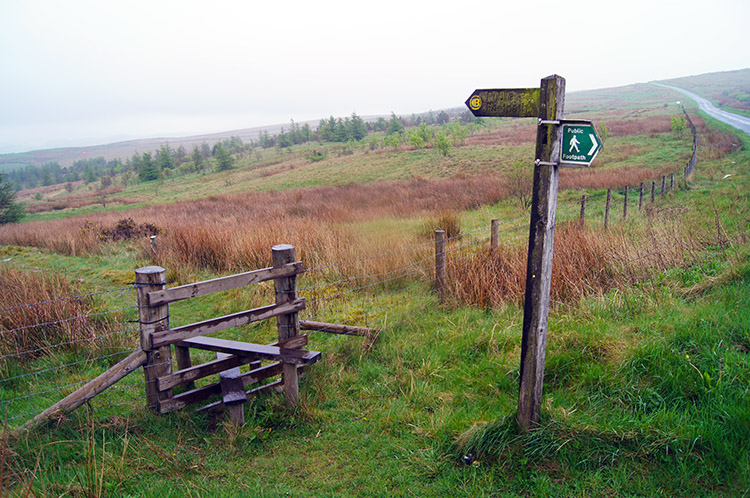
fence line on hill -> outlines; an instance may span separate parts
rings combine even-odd
[[[64,396],[133,351],[132,347],[138,342],[138,305],[131,305],[109,310],[25,325],[0,331],[0,338],[37,331],[45,338],[45,330],[65,323],[72,324],[82,320],[95,325],[107,325],[106,333],[0,354],[0,366],[5,377],[0,380],[0,416],[5,424],[22,422],[43,412],[51,403]],[[428,292],[436,288],[437,277],[442,271],[435,266],[434,240],[408,247],[304,270],[300,275],[299,296],[305,298],[308,308],[301,312],[300,320],[315,320],[352,326],[391,323],[419,307],[417,288]],[[504,244],[512,244],[527,238],[528,214],[513,219],[496,222],[444,238],[445,278],[453,278],[469,266],[474,255],[489,248],[500,235]],[[603,226],[609,225],[613,202],[626,202],[643,210],[646,191],[645,181],[636,187],[629,186],[596,196],[567,200],[559,203],[557,224],[576,223],[582,220],[593,221],[592,209],[595,205],[604,212]],[[119,384],[105,393],[96,408],[109,414],[112,408],[129,407],[148,398],[144,391],[144,379],[132,377],[130,381]],[[415,259],[399,267],[380,272],[325,281],[326,273],[334,275],[341,267],[402,254],[414,252]],[[135,303],[135,284],[120,288],[3,308],[1,313],[30,311],[36,307],[50,306],[76,299],[94,300],[115,294],[114,300],[125,294]],[[337,335],[327,334],[325,330],[309,330],[310,344],[317,348],[336,339]],[[82,368],[86,374],[85,380],[69,382],[63,380]],[[674,181],[666,182],[666,175],[662,180],[661,198],[669,187],[674,188]],[[634,216],[635,209],[629,212],[623,207],[619,220]],[[600,202],[609,200],[610,212]],[[247,327],[246,333],[254,331],[257,326]]]

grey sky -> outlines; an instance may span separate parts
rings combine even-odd
[[[69,145],[88,145],[124,139],[204,133],[335,116],[417,112],[460,106],[474,88],[537,86],[541,77],[556,73],[566,77],[568,92],[749,67],[750,52],[744,39],[750,8],[748,0],[680,1],[527,0],[482,2],[396,1],[361,2],[321,0],[261,2],[220,0],[202,1],[127,0],[66,1],[0,0],[0,153]]]

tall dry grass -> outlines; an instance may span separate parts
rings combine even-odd
[[[242,271],[271,265],[271,246],[281,243],[294,244],[298,249],[298,257],[310,268],[337,265],[342,262],[353,262],[338,267],[339,278],[390,272],[425,259],[429,250],[418,226],[410,232],[378,228],[368,231],[364,222],[394,218],[445,218],[445,213],[455,213],[494,203],[511,195],[510,177],[492,173],[470,177],[460,175],[447,179],[430,181],[419,178],[409,180],[321,187],[274,192],[216,195],[205,199],[136,209],[126,212],[136,226],[149,224],[164,231],[159,237],[158,263],[179,275],[189,275],[195,271],[206,269],[221,273]],[[38,221],[0,227],[0,243],[45,248],[63,255],[82,256],[96,253],[108,242],[100,235],[122,223],[123,214],[116,212],[102,212],[89,215],[49,221]],[[563,170],[561,177],[561,188],[602,188],[619,186],[624,181],[634,184],[655,175],[652,169],[616,169]],[[150,257],[148,237],[130,242],[141,249],[144,258]]]
[[[572,302],[591,295],[601,295],[615,288],[622,288],[642,280],[656,271],[682,267],[695,260],[699,251],[709,245],[717,243],[717,234],[708,228],[699,228],[683,219],[678,212],[667,210],[653,216],[649,224],[639,229],[618,227],[598,231],[573,225],[559,225],[556,232],[551,290],[551,299],[556,302]],[[454,303],[483,307],[496,307],[504,303],[523,303],[528,248],[524,243],[511,246],[502,246],[496,251],[482,250],[467,258],[449,262],[449,272],[452,276],[449,283],[450,295]]]
[[[110,338],[113,325],[91,317],[96,312],[94,298],[85,295],[80,285],[54,273],[21,271],[3,268],[0,273],[0,348],[0,371],[5,368],[6,362],[21,363],[46,355],[54,355],[62,351],[78,350],[85,347],[89,349],[94,340],[99,348],[112,346]]]

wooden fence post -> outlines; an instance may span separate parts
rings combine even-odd
[[[586,204],[587,196],[584,194],[582,195],[579,222],[580,227],[583,228],[584,226],[585,220],[585,216]]]
[[[604,227],[608,229],[610,211],[611,199],[611,189],[607,189],[606,203],[605,210]]]
[[[660,195],[662,199],[665,195],[666,185],[666,175],[663,175],[661,185],[661,191]]]
[[[651,186],[651,195],[650,197],[651,203],[654,203],[655,199],[655,181],[652,181]]]
[[[287,405],[290,409],[296,407],[299,399],[299,383],[297,365],[290,363],[283,363],[283,381]],[[291,276],[274,279],[276,305],[286,304],[297,299],[297,278],[295,274]],[[298,312],[277,316],[278,340],[282,341],[298,335],[300,330]],[[294,246],[286,244],[272,246],[273,267],[281,267],[296,260],[296,251]]]
[[[639,205],[639,211],[642,210],[644,194],[645,187],[644,182],[640,182],[640,186]]]
[[[565,95],[565,79],[554,74],[541,80],[539,103],[539,124],[537,128],[536,159],[534,169],[525,291],[517,420],[521,431],[528,431],[539,422],[543,389],[551,283],[559,178],[559,166],[553,164],[559,158],[562,139],[562,128],[548,122],[563,119]]]
[[[498,248],[499,236],[499,219],[491,219],[491,250],[495,252]]]
[[[147,296],[149,292],[166,289],[166,272],[164,268],[157,266],[147,266],[135,270],[139,313],[141,348],[147,355],[144,367],[145,388],[148,407],[161,411],[161,402],[172,397],[172,389],[159,392],[156,379],[171,373],[171,346],[164,346],[153,349],[151,337],[154,332],[160,332],[169,329],[169,304],[150,306]]]
[[[623,215],[623,219],[627,218],[628,203],[629,193],[629,186],[626,186],[625,189],[624,196]]]
[[[675,179],[674,178],[675,176],[673,172],[670,176],[670,186],[669,188],[671,192],[674,188]]]
[[[445,301],[446,269],[445,242],[445,230],[435,230],[435,265],[436,289],[441,302]]]
[[[158,261],[158,255],[157,236],[153,234],[150,238],[151,257],[151,261],[153,265],[156,265]]]

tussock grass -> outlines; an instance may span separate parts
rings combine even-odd
[[[727,243],[725,235],[704,224],[698,227],[679,210],[652,207],[648,223],[641,226],[616,226],[608,230],[581,228],[576,224],[558,225],[555,235],[555,243],[551,295],[552,301],[570,303],[587,296],[600,296],[612,289],[630,286],[659,271],[684,267],[700,257],[700,251],[708,246]],[[496,250],[482,250],[449,264],[461,268],[450,272],[453,276],[449,283],[452,298],[456,304],[484,307],[497,307],[507,302],[523,303],[528,247],[524,244],[502,245]]]
[[[89,316],[99,310],[94,298],[87,296],[81,284],[69,281],[58,274],[47,272],[32,272],[9,269],[0,269],[0,357],[0,371],[5,371],[7,366],[28,362],[45,355],[53,356],[62,352],[94,353],[117,345],[118,339],[110,336],[114,326],[105,320]]]

